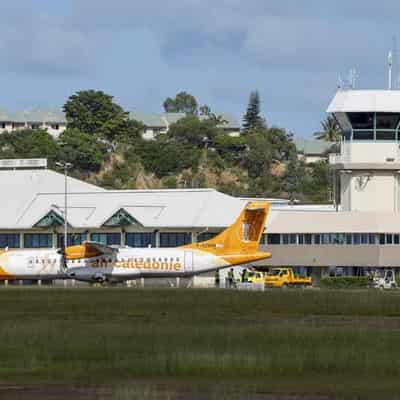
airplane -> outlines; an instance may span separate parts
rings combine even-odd
[[[69,246],[63,249],[4,250],[0,255],[0,280],[34,280],[73,279],[86,282],[118,282],[140,278],[159,277],[169,278],[176,277],[189,277],[202,273],[270,258],[272,253],[259,251],[259,245],[271,204],[265,201],[252,201],[246,205],[235,222],[230,226],[212,239],[205,241],[172,248],[139,248],[107,246],[96,242],[85,242],[81,245]]]

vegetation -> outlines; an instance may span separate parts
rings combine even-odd
[[[264,119],[260,116],[261,108],[260,96],[257,91],[257,90],[250,93],[249,105],[247,107],[246,113],[243,118],[243,128],[245,132],[248,132],[257,129],[261,129],[265,127],[265,123]]]
[[[335,289],[359,289],[368,287],[368,277],[364,276],[343,276],[339,277],[330,277],[322,279],[319,285],[324,288]]]
[[[331,182],[327,164],[323,162],[307,166],[297,158],[297,153],[290,134],[283,129],[276,127],[267,127],[260,113],[260,98],[257,92],[252,92],[244,121],[244,134],[239,137],[230,137],[223,129],[225,121],[222,117],[212,112],[208,104],[200,107],[201,120],[198,116],[198,101],[190,94],[183,92],[165,100],[164,106],[167,111],[185,112],[187,116],[170,125],[167,134],[159,134],[154,141],[143,140],[141,134],[144,128],[140,122],[130,119],[128,113],[114,101],[112,96],[101,91],[88,90],[78,92],[70,96],[64,106],[69,127],[56,140],[44,130],[26,130],[0,135],[0,158],[47,157],[52,168],[56,160],[68,161],[74,164],[73,176],[108,188],[123,189],[133,188],[214,187],[224,192],[235,195],[287,197],[293,200],[325,202],[329,200]]]
[[[50,392],[59,385],[68,389],[79,387],[93,395],[83,398],[96,398],[91,391],[95,388],[109,398],[167,398],[166,393],[178,393],[177,398],[196,398],[192,391],[208,398],[332,398],[395,398],[400,386],[397,378],[400,359],[396,344],[400,338],[399,325],[400,309],[399,294],[395,292],[357,291],[270,290],[264,293],[211,290],[189,290],[75,289],[69,290],[11,288],[0,291],[1,310],[0,349],[0,397],[13,399],[9,392],[14,387],[42,387],[38,399],[65,398],[61,396],[45,397],[46,389]],[[159,397],[145,397],[158,392]]]
[[[197,114],[198,110],[198,104],[196,98],[192,95],[186,92],[180,92],[173,98],[168,97],[163,104],[165,112],[180,112],[190,114]]]
[[[323,129],[322,132],[318,132],[314,133],[314,137],[319,140],[323,140],[331,142],[339,142],[341,137],[341,133],[340,128],[334,116],[328,116],[325,120],[321,121],[321,125]]]

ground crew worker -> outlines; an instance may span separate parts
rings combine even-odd
[[[215,273],[215,283],[216,287],[219,287],[220,285],[220,281],[219,270],[216,270]]]
[[[245,269],[247,268],[243,269],[242,274],[242,282],[244,283],[248,282],[249,274],[247,269]]]
[[[228,287],[231,288],[234,286],[234,272],[233,268],[229,268],[231,269],[228,272]]]
[[[374,280],[374,276],[372,272],[370,272],[372,271],[368,272],[368,287],[371,288],[373,287]]]
[[[249,270],[247,269],[245,269],[245,275],[244,273],[245,282],[248,282],[249,280]]]

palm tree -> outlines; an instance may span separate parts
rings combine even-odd
[[[331,142],[339,142],[341,137],[341,130],[336,120],[333,116],[329,115],[325,120],[321,121],[321,123],[323,130],[322,132],[318,132],[314,133],[314,137],[319,140],[323,140]]]

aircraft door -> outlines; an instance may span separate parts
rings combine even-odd
[[[193,272],[193,251],[187,250],[185,250],[184,253],[184,258],[185,272]]]

